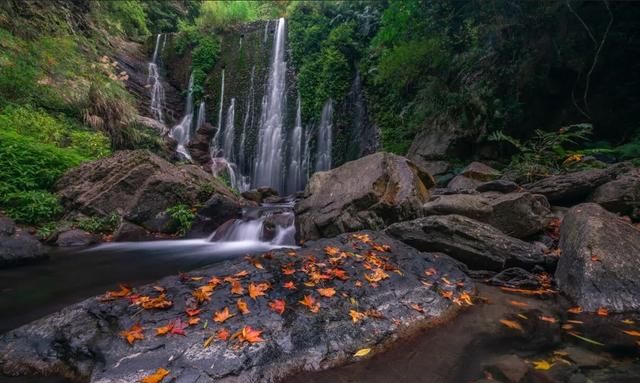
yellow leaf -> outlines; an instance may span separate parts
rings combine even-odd
[[[532,362],[535,369],[540,370],[548,370],[554,365],[545,360],[540,360],[538,361],[534,361]]]
[[[362,357],[368,355],[371,351],[371,349],[369,348],[364,348],[359,350],[352,356],[357,357]]]
[[[159,368],[152,374],[142,378],[139,382],[142,383],[159,383],[170,373],[167,369]]]

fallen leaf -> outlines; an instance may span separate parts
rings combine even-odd
[[[409,307],[416,311],[420,312],[421,313],[425,313],[425,312],[424,308],[420,305],[416,303],[412,303],[414,304],[409,304]]]
[[[281,269],[283,275],[293,275],[296,271],[296,269],[290,265],[285,265],[287,266],[283,266]]]
[[[249,272],[245,270],[243,270],[239,272],[235,274],[234,273],[234,277],[239,278],[243,278],[248,276],[249,274]]]
[[[159,297],[152,298],[148,296],[142,296],[138,297],[131,302],[134,304],[140,306],[145,309],[165,309],[171,307],[174,303],[168,299],[164,293],[157,296]]]
[[[528,303],[519,301],[512,300],[508,303],[516,307],[522,307],[520,308],[528,307],[529,305]]]
[[[532,362],[535,369],[538,370],[548,370],[554,365],[545,360],[537,360],[539,361],[534,361]]]
[[[583,321],[573,320],[567,320],[567,323],[577,324],[581,324],[585,323]]]
[[[193,281],[200,281],[204,278],[202,277],[191,277],[190,280]]]
[[[501,323],[505,326],[509,328],[518,330],[522,332],[524,332],[523,328],[522,327],[518,322],[505,319],[501,319],[500,322]]]
[[[120,334],[131,346],[135,341],[144,339],[143,329],[139,323],[135,323],[129,330],[123,331]]]
[[[318,304],[316,303],[314,298],[310,295],[305,295],[302,300],[299,301],[299,303],[307,307],[310,311],[314,313],[318,313],[320,308]]]
[[[167,370],[163,368],[159,368],[152,374],[144,377],[138,382],[141,383],[160,383],[165,377],[169,375],[170,371]]]
[[[437,270],[434,268],[432,267],[426,270],[425,270],[424,274],[428,276],[432,276],[436,274],[437,274]]]
[[[453,301],[456,304],[462,306],[466,305],[469,306],[473,305],[473,302],[471,296],[466,292],[462,292],[459,296],[454,298]]]
[[[326,246],[324,249],[325,254],[331,256],[336,255],[340,253],[340,249],[336,248],[337,247]]]
[[[185,329],[188,325],[187,323],[183,322],[179,319],[178,319],[173,322],[173,325],[170,332],[172,334],[186,336]]]
[[[605,317],[608,316],[609,313],[607,308],[603,307],[599,307],[597,311],[597,315]]]
[[[215,288],[211,285],[206,285],[195,289],[192,293],[192,296],[195,297],[198,303],[203,303],[210,300],[211,295],[213,294],[213,289]]]
[[[350,310],[349,315],[350,315],[353,322],[354,323],[356,323],[366,318],[366,315],[363,313],[359,312],[355,310]]]
[[[243,295],[245,291],[241,284],[239,280],[232,280],[231,283],[231,293],[234,294],[239,295]]]
[[[248,288],[249,294],[249,295],[252,299],[256,300],[257,297],[261,296],[265,296],[266,294],[265,292],[270,288],[269,284],[265,282],[257,284],[251,283],[250,283]]]
[[[237,307],[241,314],[242,313],[244,315],[251,313],[246,302],[241,298],[240,297],[237,301]]]
[[[121,284],[119,285],[120,289],[116,291],[107,291],[103,297],[102,300],[112,300],[117,298],[121,298],[129,296],[132,294],[132,289],[125,285]]]
[[[217,339],[224,341],[228,340],[230,336],[230,335],[229,331],[225,328],[224,328],[217,331],[216,334]]]
[[[215,312],[213,319],[214,321],[218,323],[222,323],[226,321],[228,319],[234,316],[234,314],[231,314],[228,308],[226,307],[221,311]]]
[[[362,357],[368,355],[371,351],[371,349],[369,348],[364,348],[359,350],[352,356],[357,357]]]
[[[185,311],[188,316],[191,317],[198,315],[201,313],[201,309],[189,308],[191,309],[186,309]]]
[[[365,279],[371,283],[376,283],[388,278],[389,278],[389,276],[383,269],[378,267],[371,273],[365,273],[364,275]]]
[[[318,288],[317,290],[319,294],[320,295],[324,297],[330,298],[334,296],[336,293],[335,289],[330,287],[328,288]]]
[[[576,307],[572,307],[567,310],[568,313],[577,314],[579,314],[583,312],[583,309],[579,306],[574,306]]]
[[[214,339],[215,337],[215,335],[212,335],[208,338],[207,338],[203,344],[203,346],[204,348],[208,348]]]
[[[232,338],[236,338],[242,342],[245,341],[251,344],[265,341],[260,336],[263,331],[254,329],[249,326],[242,327],[242,329],[232,336]]]
[[[553,324],[557,322],[557,318],[556,320],[554,317],[543,315],[542,315],[538,318],[541,320],[546,322],[551,323]]]
[[[640,337],[640,331],[632,330],[624,330],[623,332],[628,335],[636,337]]]
[[[269,307],[275,312],[281,315],[282,315],[285,310],[285,308],[286,304],[284,300],[280,299],[275,299],[274,301],[270,302],[269,303]]]
[[[621,321],[624,324],[629,325],[633,325],[635,324],[635,320],[625,319]]]
[[[187,322],[189,326],[195,325],[199,323],[202,320],[198,317],[190,317]]]
[[[283,287],[287,289],[294,290],[296,289],[296,287],[293,281],[290,281],[283,284]]]
[[[249,257],[245,257],[246,260],[251,264],[258,269],[264,269],[263,265],[262,265],[258,259],[253,258]]]
[[[349,279],[348,275],[347,275],[346,271],[339,268],[333,268],[326,271],[335,278],[345,281]]]
[[[212,286],[215,287],[216,287],[222,283],[222,282],[219,278],[214,276],[209,281],[208,279],[207,284]]]
[[[156,336],[161,336],[165,335],[169,333],[173,327],[173,324],[171,323],[164,326],[156,328],[155,330],[156,334]]]

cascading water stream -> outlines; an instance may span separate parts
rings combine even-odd
[[[198,111],[196,126],[196,130],[202,127],[204,124],[206,120],[205,103],[204,101],[201,101]]]
[[[303,174],[304,176],[302,153],[303,148],[302,143],[303,130],[301,116],[301,103],[300,96],[298,93],[296,117],[294,129],[292,130],[290,142],[290,150],[289,171],[287,179],[287,192],[292,193],[302,189],[304,187],[303,180]]]
[[[250,170],[248,164],[251,160],[251,158],[247,156],[248,149],[246,146],[247,130],[253,126],[253,105],[255,94],[254,82],[255,74],[255,65],[253,65],[251,73],[249,90],[246,103],[246,112],[244,117],[240,141],[239,161],[238,163],[240,172],[244,174],[249,174]]]
[[[235,121],[235,98],[231,98],[230,104],[227,113],[227,118],[225,123],[225,127],[223,135],[223,144],[222,148],[223,152],[223,156],[230,162],[234,162],[234,158],[235,128],[234,129]]]
[[[331,151],[332,149],[332,131],[333,125],[332,121],[333,115],[333,104],[332,100],[327,100],[324,105],[322,111],[320,123],[318,129],[316,164],[316,171],[325,171],[331,169],[332,155]]]
[[[282,183],[283,129],[283,114],[285,107],[285,84],[286,68],[285,53],[286,23],[284,18],[279,18],[274,39],[273,54],[268,78],[267,91],[263,103],[263,108],[258,137],[258,148],[255,162],[252,186],[270,186],[282,192],[284,188]]]
[[[187,94],[185,110],[185,115],[178,125],[173,127],[169,135],[172,138],[177,142],[176,152],[186,159],[190,161],[192,160],[190,155],[186,147],[189,142],[191,134],[191,129],[193,117],[193,85],[194,79],[193,74],[191,74]]]
[[[158,66],[157,64],[158,54],[161,53],[160,44],[162,38],[166,43],[166,36],[159,34],[156,37],[155,47],[151,62],[148,65],[148,74],[147,83],[150,89],[150,115],[156,120],[164,124],[164,114],[165,92],[162,84]],[[162,51],[164,48],[164,41],[162,44]]]

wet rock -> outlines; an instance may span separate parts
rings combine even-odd
[[[188,148],[190,154],[194,162],[203,165],[209,163],[211,159],[210,148],[210,143],[216,132],[216,128],[206,122],[201,127],[197,129],[196,133],[189,143]]]
[[[22,229],[16,226],[13,220],[0,214],[0,268],[28,263],[45,259],[47,256],[47,250],[36,238]]]
[[[136,116],[135,121],[138,124],[144,127],[151,129],[156,132],[157,132],[159,136],[165,135],[169,129],[162,123],[152,118],[143,116]]]
[[[588,203],[574,206],[565,216],[561,226],[560,245],[562,252],[555,275],[558,284],[561,290],[587,311],[595,311],[600,307],[608,308],[612,312],[619,312],[640,310],[640,281],[636,272],[640,269],[640,230],[596,204]]]
[[[630,163],[620,163],[604,169],[596,169],[580,171],[572,173],[556,175],[545,178],[530,184],[524,185],[524,188],[532,193],[545,195],[551,204],[565,206],[570,206],[582,202],[598,187],[617,178],[620,175],[628,172],[634,168]]]
[[[477,186],[476,189],[479,192],[495,192],[506,193],[519,192],[524,190],[519,185],[512,181],[498,179],[492,181],[484,182]]]
[[[250,190],[242,193],[242,195],[245,199],[259,203],[265,202],[268,200],[272,201],[280,199],[278,192],[274,189],[270,187],[258,187],[260,188]]]
[[[227,206],[239,206],[239,200],[222,182],[198,167],[191,165],[177,166],[145,150],[120,151],[106,158],[84,164],[65,173],[55,186],[62,203],[69,215],[80,213],[90,216],[107,216],[114,212],[128,221],[152,231],[170,232],[175,226],[164,212],[170,207],[180,204],[191,206],[202,204],[215,197],[227,202]],[[216,224],[221,224],[225,220],[219,220]]]
[[[606,183],[600,186],[588,197],[587,201],[598,203],[606,209],[612,212],[629,216],[633,219],[640,220],[640,168],[623,175],[612,181]]]
[[[567,359],[571,360],[578,367],[582,369],[598,368],[602,368],[607,366],[610,364],[610,360],[601,355],[583,348],[572,346],[567,347],[559,351],[567,355]]]
[[[203,206],[196,211],[196,215],[188,234],[189,237],[206,237],[210,235],[223,223],[231,219],[238,218],[242,215],[242,205],[237,200],[228,198],[226,195],[215,194],[205,202]]]
[[[189,274],[202,280],[172,276],[136,289],[137,294],[158,296],[154,286],[163,286],[173,306],[166,310],[141,310],[125,298],[105,302],[92,298],[0,336],[0,374],[60,374],[80,381],[101,382],[134,382],[162,367],[170,371],[170,379],[179,382],[215,382],[224,381],[247,382],[273,382],[302,370],[318,370],[353,361],[353,354],[360,349],[371,346],[376,353],[377,347],[424,327],[435,325],[451,318],[460,307],[440,295],[439,291],[452,291],[454,297],[474,291],[473,283],[458,268],[453,260],[446,256],[421,253],[382,234],[362,231],[358,240],[350,234],[309,243],[293,257],[289,249],[271,251],[269,257],[260,258],[262,270],[239,258],[216,264]],[[184,322],[186,304],[193,304],[192,291],[206,284],[212,276],[224,277],[245,270],[250,274],[239,281],[246,290],[249,283],[270,282],[266,297],[243,297],[251,313],[242,316],[236,309],[237,296],[231,296],[229,284],[224,282],[215,288],[211,297],[200,306],[202,323],[208,318],[209,326],[196,325],[185,328],[186,335],[156,336],[154,329],[180,317]],[[338,293],[332,298],[321,298],[314,287],[304,286],[308,274],[301,272],[286,276],[282,275],[282,267],[292,262],[299,271],[310,255],[320,263],[330,264],[325,250],[327,246],[364,255],[372,251],[385,258],[386,279],[379,280],[375,289],[363,276],[376,270],[364,269],[362,260],[350,255],[333,262],[349,276],[346,280],[327,280],[321,285],[334,287]],[[208,348],[203,346],[204,342],[223,327],[233,334],[244,326],[250,326],[262,331],[263,342],[252,345],[242,344],[235,338],[225,342],[214,338]],[[144,330],[144,339],[130,345],[118,334],[138,322]],[[212,322],[213,313],[228,306],[235,315],[221,324]],[[321,307],[316,314],[297,302],[306,295],[313,295]],[[275,299],[287,301],[282,316],[270,310],[267,303]],[[352,321],[349,311],[371,312],[357,324]],[[284,289],[281,284],[290,280],[296,284],[297,290]],[[390,252],[373,249],[374,244],[390,245]],[[424,271],[432,267],[438,271],[437,275],[425,276]],[[420,305],[424,312],[410,308],[414,304]],[[440,277],[445,275],[451,284],[445,284]],[[434,285],[428,288],[422,283],[423,279]],[[353,299],[343,299],[343,293]]]
[[[380,152],[347,163],[329,171],[315,173],[309,181],[303,198],[296,206],[298,235],[303,239],[312,239],[336,235],[340,233],[365,229],[379,229],[391,223],[403,220],[416,218],[422,215],[422,204],[429,199],[429,189],[436,185],[432,177],[406,158],[388,153]]]
[[[541,280],[533,273],[518,267],[506,269],[495,275],[488,282],[494,285],[515,288],[536,290],[542,288]]]
[[[507,234],[519,238],[526,238],[540,232],[546,228],[549,222],[550,210],[549,204],[543,196],[526,193],[514,193],[504,194],[486,193],[481,195],[475,194],[459,194],[436,196],[423,206],[424,215],[441,215],[458,214],[487,223]]]
[[[495,359],[486,366],[485,369],[500,381],[507,383],[519,383],[524,378],[528,371],[529,367],[522,359],[515,355],[505,355]]]
[[[554,260],[544,254],[542,248],[504,234],[499,230],[487,224],[459,215],[446,215],[442,216],[432,216],[394,224],[388,227],[385,232],[393,237],[402,241],[422,251],[442,252],[460,261],[472,269],[500,271],[509,266],[518,266],[529,269],[537,265],[551,266]]]
[[[87,246],[93,244],[97,242],[96,236],[92,234],[82,230],[76,229],[72,229],[59,234],[56,241],[56,245],[60,247],[76,247]]]
[[[450,190],[456,191],[463,190],[471,190],[475,189],[483,183],[489,181],[494,180],[500,176],[500,172],[486,165],[479,162],[473,162],[463,169],[462,172],[452,179],[446,187]]]
[[[118,228],[114,234],[113,240],[117,242],[133,242],[144,241],[150,239],[150,234],[142,227],[126,221],[123,221]]]

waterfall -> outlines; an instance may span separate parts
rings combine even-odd
[[[289,171],[287,181],[287,192],[292,193],[302,189],[304,185],[303,185],[302,138],[301,105],[300,95],[298,93],[297,103],[297,107],[295,125],[291,135],[290,144],[289,142],[290,150]]]
[[[316,171],[323,171],[331,169],[332,132],[333,124],[332,125],[333,109],[332,100],[327,100],[323,107],[318,132],[317,146],[316,165]]]
[[[175,140],[176,140],[177,144],[176,152],[178,153],[191,162],[191,157],[186,147],[189,142],[191,134],[191,128],[193,117],[193,85],[194,79],[193,74],[191,74],[188,87],[185,110],[185,114],[181,122],[172,128],[169,136]]]
[[[196,130],[200,128],[204,125],[206,116],[205,113],[205,102],[201,101],[198,111],[198,113],[196,125]]]
[[[234,125],[235,123],[235,98],[231,98],[231,101],[227,113],[227,118],[225,124],[225,128],[223,136],[223,155],[228,161],[233,162],[234,160],[234,153],[235,131]]]
[[[266,44],[268,37],[268,29],[270,24],[270,20],[267,20],[266,24],[265,22],[264,37],[263,42]]]
[[[255,95],[254,83],[255,71],[255,65],[253,65],[250,78],[250,86],[247,98],[245,115],[243,119],[243,123],[240,141],[239,164],[240,171],[246,174],[251,172],[248,168],[248,163],[251,159],[247,157],[246,153],[249,151],[249,148],[245,147],[246,143],[247,129],[253,126],[253,102]]]
[[[311,160],[311,144],[312,134],[311,129],[307,128],[305,131],[305,138],[302,159],[302,165],[301,169],[303,174],[302,175],[302,187],[304,187],[306,183],[310,176],[310,172],[311,168],[310,164]]]
[[[263,102],[263,110],[258,137],[258,149],[255,161],[253,186],[271,186],[282,192],[283,187],[282,182],[283,119],[285,96],[285,79],[286,73],[285,50],[285,40],[286,34],[284,18],[279,18],[274,39],[273,53],[265,98]]]
[[[157,62],[157,61],[162,34],[157,34],[154,51],[151,62],[148,65],[148,74],[147,83],[151,90],[150,93],[151,100],[150,105],[150,115],[156,120],[164,124],[164,114],[163,112],[165,100],[165,92],[161,80]],[[166,35],[164,39],[166,42]],[[162,46],[164,49],[164,42]]]

